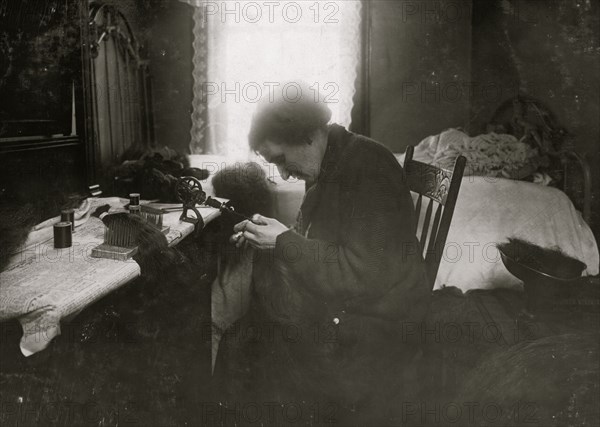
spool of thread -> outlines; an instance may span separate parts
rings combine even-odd
[[[139,206],[140,204],[140,194],[138,193],[130,193],[129,197],[130,199],[130,206]]]
[[[72,246],[72,222],[59,222],[54,225],[54,248],[67,248]]]
[[[74,228],[75,223],[74,210],[72,209],[61,210],[61,222],[70,222],[71,224],[71,231],[74,232],[75,230],[75,226]]]
[[[129,212],[132,216],[133,215],[141,216],[141,206],[137,205],[130,205],[129,208]]]

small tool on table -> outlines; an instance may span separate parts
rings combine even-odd
[[[178,198],[183,204],[183,211],[180,220],[192,223],[197,227],[201,224],[200,230],[204,227],[204,223],[202,217],[196,207],[196,205],[203,204],[220,210],[241,220],[246,220],[253,221],[248,217],[238,212],[227,202],[221,202],[207,195],[202,189],[201,181],[194,177],[187,176],[181,178],[177,184],[176,189]],[[195,217],[188,216],[188,210],[194,211]]]
[[[92,249],[92,257],[125,260],[129,259],[137,253],[138,249],[140,230],[143,225],[148,225],[154,229],[168,235],[169,227],[163,225],[163,214],[162,210],[147,206],[140,205],[140,193],[130,193],[130,203],[125,206],[126,211],[122,211],[110,213],[110,205],[99,206],[92,215],[102,220],[105,226],[104,239],[103,243]]]
[[[145,205],[141,205],[141,217],[150,225],[160,231],[165,235],[169,233],[170,227],[163,224],[163,212],[162,210]]]
[[[170,232],[170,227],[163,224],[163,217],[164,211],[147,205],[140,205],[140,193],[132,193],[129,195],[130,199],[130,203],[124,206],[131,213],[138,216],[151,226],[166,235]]]
[[[187,176],[179,179],[176,185],[176,195],[178,200],[182,202],[183,206],[183,211],[180,220],[194,224],[196,230],[204,228],[204,222],[202,217],[196,207],[196,205],[204,203],[206,199],[206,194],[202,189],[201,183],[196,177]],[[194,212],[195,216],[187,215],[190,209]]]

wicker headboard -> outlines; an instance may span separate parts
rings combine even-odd
[[[583,157],[573,150],[573,137],[564,127],[560,126],[556,117],[549,108],[540,101],[530,96],[520,95],[506,101],[499,106],[489,122],[487,131],[510,134],[537,148],[542,156],[547,156],[548,165],[543,171],[549,174],[553,179],[552,185],[561,189],[570,197],[577,209],[581,211],[585,221],[590,225],[591,217],[591,174],[589,165]]]

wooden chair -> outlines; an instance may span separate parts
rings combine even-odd
[[[458,156],[452,172],[432,165],[413,160],[414,146],[408,146],[404,163],[404,168],[409,189],[418,194],[415,208],[417,221],[416,225],[417,235],[425,261],[428,277],[433,288],[444,249],[461,183],[466,162],[466,157]],[[437,205],[432,224],[431,221],[434,205]],[[428,206],[422,206],[424,197]],[[422,216],[422,208],[426,209]]]

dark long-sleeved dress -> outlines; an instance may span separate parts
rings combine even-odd
[[[266,379],[274,400],[292,395],[304,399],[336,399],[340,402],[360,402],[382,388],[383,383],[392,384],[402,379],[389,381],[395,368],[404,363],[415,345],[404,333],[421,320],[426,312],[431,292],[416,239],[414,207],[401,167],[388,149],[374,141],[347,131],[342,126],[332,125],[329,130],[328,143],[317,182],[305,193],[296,228],[278,236],[274,251],[261,253],[254,266],[254,299],[251,312],[237,328],[236,343],[241,357],[256,362],[251,369],[262,371],[255,381]]]

